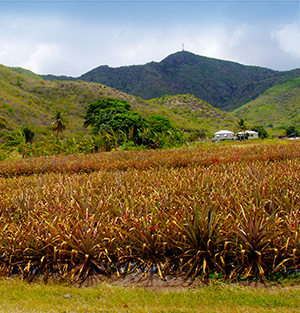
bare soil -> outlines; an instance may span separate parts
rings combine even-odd
[[[123,277],[116,277],[118,276],[108,278],[100,275],[93,275],[89,276],[83,284],[78,284],[79,287],[90,287],[98,285],[105,281],[107,283],[115,286],[144,288],[148,289],[152,291],[180,291],[202,286],[205,284],[198,279],[190,280],[186,280],[181,277],[176,278],[172,277],[163,280],[157,275],[148,275],[147,277],[143,277],[139,274],[130,274]]]

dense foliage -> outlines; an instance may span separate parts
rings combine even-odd
[[[133,137],[137,136],[138,130],[142,129],[145,125],[146,121],[140,114],[132,112],[130,104],[126,101],[112,98],[108,98],[106,99],[102,99],[96,102],[89,105],[85,116],[84,127],[91,126],[95,135],[102,131],[109,132],[123,132],[127,135],[131,130],[134,134]]]
[[[286,130],[286,136],[289,137],[296,137],[298,136],[298,132],[295,127],[294,125],[291,125],[287,127]]]
[[[147,99],[157,98],[166,95],[186,94],[188,93],[193,94],[198,98],[205,100],[212,105],[225,111],[231,111],[254,99],[266,90],[272,87],[283,83],[300,76],[300,70],[280,72],[265,68],[253,66],[247,66],[233,62],[215,59],[201,56],[185,51],[181,51],[170,55],[160,62],[153,62],[142,65],[138,65],[115,68],[111,68],[107,66],[101,66],[90,71],[79,77],[81,80],[100,83],[123,91],[127,93]],[[69,80],[69,78],[60,78],[62,79]]]
[[[268,134],[265,128],[263,127],[265,126],[259,125],[255,125],[253,126],[252,126],[251,130],[258,132],[259,136],[259,137],[263,139],[268,137]]]
[[[172,150],[131,152],[119,151],[90,155],[75,155],[63,157],[45,157],[0,162],[0,189],[1,230],[0,253],[1,276],[18,275],[31,280],[40,275],[46,280],[50,278],[71,281],[83,281],[89,274],[97,273],[106,277],[112,275],[122,276],[133,273],[143,279],[156,272],[163,280],[172,277],[199,278],[206,280],[213,276],[231,281],[257,278],[272,279],[292,275],[300,269],[299,224],[300,167],[299,142],[278,142],[278,143],[223,145]]]
[[[84,127],[92,126],[93,135],[105,134],[109,133],[115,135],[116,144],[120,145],[124,144],[124,141],[131,141],[133,145],[144,146],[150,148],[158,148],[169,147],[184,144],[184,135],[173,127],[169,119],[163,116],[155,115],[152,116],[147,119],[143,117],[138,113],[132,112],[130,104],[127,101],[111,98],[103,99],[89,105],[85,117]],[[169,142],[167,144],[165,139]]]

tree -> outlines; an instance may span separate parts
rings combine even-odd
[[[298,136],[298,132],[295,127],[296,126],[292,125],[286,128],[286,136],[289,137],[296,137]]]
[[[264,127],[265,126],[259,125],[255,125],[250,129],[257,132],[258,132],[260,138],[265,139],[263,138],[267,138],[268,134]]]
[[[116,99],[112,98],[108,98],[106,99],[101,99],[96,102],[89,104],[87,110],[86,114],[84,118],[85,120],[83,126],[86,127],[91,126],[94,128],[99,129],[106,124],[107,124],[106,120],[109,120],[109,116],[106,115],[111,115],[111,112],[115,110],[121,113],[121,112],[130,111],[131,107],[129,103],[123,100]]]
[[[53,121],[50,126],[51,126],[52,130],[57,133],[57,137],[60,135],[58,134],[63,132],[62,131],[66,129],[66,124],[65,120],[62,116],[62,114],[59,110],[54,116],[54,117],[51,119],[55,121]]]
[[[241,139],[240,140],[248,139],[247,138],[246,129],[247,129],[244,119],[240,119],[237,124],[237,128],[238,128],[237,132],[238,134],[240,131],[241,134],[237,136]]]
[[[24,157],[26,156],[26,138],[24,133],[21,129],[21,131],[18,131],[9,135],[7,139],[9,139],[8,140],[5,145],[10,152],[11,152],[17,147],[19,153]]]
[[[24,127],[22,130],[23,135],[24,133],[26,143],[32,143],[33,141],[33,139],[35,135],[34,131],[33,131],[28,127]]]
[[[108,132],[123,133],[127,135],[131,133],[131,137],[135,138],[138,134],[138,130],[144,127],[146,123],[146,119],[142,117],[139,113],[132,113],[130,104],[126,101],[112,98],[105,99],[101,99],[98,101],[89,105],[87,109],[87,112],[84,118],[85,120],[83,126],[85,127],[92,126],[92,131],[94,135],[96,135],[103,131]]]
[[[163,116],[159,115],[153,115],[148,118],[148,121],[149,127],[152,131],[157,132],[162,132],[167,131],[173,128],[169,119]]]
[[[246,129],[246,125],[244,119],[240,119],[238,122],[238,127],[239,131],[245,131]]]
[[[90,104],[87,109],[83,126],[85,127],[92,126],[92,131],[94,135],[102,137],[105,136],[105,133],[114,134],[118,144],[130,146],[134,145],[145,146],[152,148],[159,148],[174,145],[179,145],[182,141],[182,137],[172,126],[170,121],[166,117],[158,115],[151,116],[148,120],[137,113],[132,112],[130,104],[124,100],[110,98],[106,98]]]

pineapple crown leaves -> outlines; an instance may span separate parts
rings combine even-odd
[[[276,226],[281,224],[281,219],[275,211],[271,216],[261,215],[260,210],[256,206],[248,207],[240,205],[240,211],[237,213],[232,211],[233,216],[235,217],[234,222],[230,222],[234,232],[238,237],[242,244],[246,247],[246,251],[247,251],[253,254],[256,253],[260,253],[268,249],[270,244],[274,238],[278,237],[284,232]]]

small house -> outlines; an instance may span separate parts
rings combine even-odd
[[[248,139],[252,139],[259,138],[259,133],[255,131],[249,130],[247,130],[243,132],[238,132],[237,134],[238,138]]]
[[[249,135],[248,138],[249,139],[259,138],[259,133],[255,131],[249,130],[245,132],[249,133],[247,134]]]
[[[216,141],[225,140],[233,140],[234,138],[234,133],[231,131],[225,130],[221,130],[219,131],[215,133],[214,132],[214,137]]]

